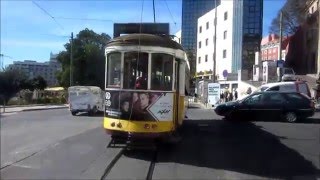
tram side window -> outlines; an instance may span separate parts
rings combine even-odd
[[[121,53],[117,52],[112,53],[108,54],[107,59],[108,60],[107,67],[107,87],[118,88],[120,88],[121,67]]]
[[[123,88],[126,89],[140,89],[147,90],[148,86],[148,53],[136,52],[126,52],[124,56],[124,67]]]
[[[151,89],[154,90],[160,90],[171,91],[172,89],[172,82],[173,76],[172,78],[173,70],[173,56],[167,54],[163,54],[155,53],[156,54],[152,54],[152,65],[151,75],[152,73],[151,80]]]

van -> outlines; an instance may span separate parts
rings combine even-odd
[[[302,81],[296,81],[292,82],[285,82],[271,83],[265,84],[259,87],[256,92],[267,91],[272,91],[289,92],[298,92],[306,95],[311,98],[311,93],[309,88],[306,82]]]
[[[86,112],[90,115],[93,115],[99,111],[104,111],[104,93],[99,87],[93,86],[72,86],[68,88],[68,92],[69,98],[68,97],[69,103],[69,108],[71,112],[72,115],[76,115],[79,112]]]

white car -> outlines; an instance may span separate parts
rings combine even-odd
[[[256,91],[256,92],[267,91],[272,91],[289,92],[298,92],[306,95],[311,98],[311,93],[309,88],[306,82],[302,81],[292,81],[290,82],[285,82],[271,83],[265,84],[259,87]]]
[[[283,75],[281,80],[284,81],[295,81],[296,79],[295,73],[293,69],[291,68],[283,68]]]

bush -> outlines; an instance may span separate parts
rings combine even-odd
[[[57,97],[53,97],[50,102],[50,103],[55,104],[59,104],[60,103],[60,99]]]

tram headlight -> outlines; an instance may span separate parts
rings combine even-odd
[[[150,129],[150,125],[149,124],[145,124],[144,127],[146,129]]]
[[[111,125],[111,127],[114,127],[115,126],[115,122],[112,122]]]
[[[119,122],[117,125],[118,128],[122,128],[122,124]]]
[[[152,129],[156,129],[157,128],[157,124],[152,124]]]

